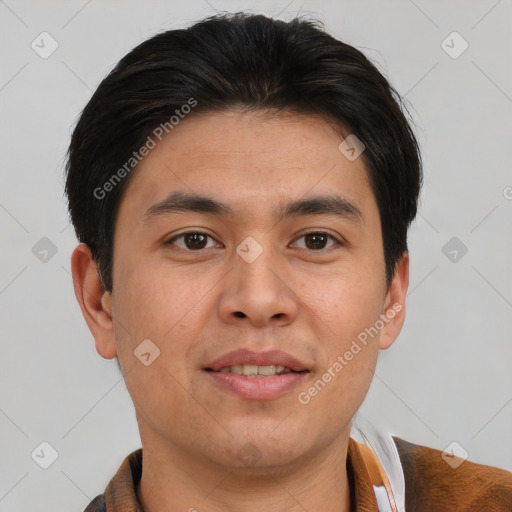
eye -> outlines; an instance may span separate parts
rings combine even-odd
[[[217,246],[220,244],[216,244],[208,246],[208,239],[215,240],[211,236],[206,233],[197,231],[190,231],[175,236],[168,240],[164,245],[176,245],[182,249],[192,251],[197,251]],[[299,248],[317,251],[322,251],[331,247],[336,244],[344,245],[332,235],[326,232],[320,231],[314,231],[303,235],[296,240],[304,239],[304,246]],[[329,238],[332,241],[331,245],[327,245]],[[181,243],[176,243],[179,239]]]
[[[324,250],[330,247],[335,244],[341,245],[343,244],[332,235],[326,232],[315,232],[317,231],[307,233],[298,238],[297,240],[304,239],[304,243],[305,247],[300,248],[315,250],[314,251]],[[325,247],[325,246],[329,238],[335,242],[331,246]]]
[[[173,237],[166,242],[165,241],[165,245],[170,245],[174,244],[177,240],[183,239],[181,244],[175,244],[182,249],[187,250],[195,251],[200,250],[207,248],[207,239],[215,240],[211,236],[203,232],[193,231],[190,232],[182,233]]]

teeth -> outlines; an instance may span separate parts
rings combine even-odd
[[[256,365],[244,365],[242,374],[250,377],[254,377],[258,375],[258,366]]]
[[[276,367],[273,365],[269,366],[261,366],[259,367],[255,366],[256,370],[257,370],[257,374],[267,376],[276,374]]]
[[[249,377],[260,377],[273,376],[279,374],[284,374],[293,372],[288,368],[283,367],[285,366],[276,365],[278,366],[272,365],[263,366],[251,365],[236,365],[229,367],[224,367],[217,371],[224,373],[230,372],[239,375],[243,375]]]

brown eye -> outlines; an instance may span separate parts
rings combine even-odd
[[[201,233],[192,233],[190,234],[186,234],[184,237],[185,244],[187,248],[194,249],[202,249],[205,247],[206,243],[208,237]]]
[[[175,243],[178,240],[182,239],[181,243],[176,243],[177,246],[181,248],[186,250],[195,251],[205,249],[209,238],[213,240],[213,238],[205,233],[199,232],[186,232],[188,233],[183,233],[172,238],[166,242],[166,245],[170,245]]]
[[[341,244],[333,236],[325,232],[310,232],[298,238],[297,240],[304,239],[304,247],[300,247],[302,248],[309,249],[315,251],[320,251],[330,247],[335,244]],[[330,238],[334,243],[327,247],[326,246]]]

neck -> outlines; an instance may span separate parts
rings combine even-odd
[[[290,461],[283,465],[270,467],[256,464],[252,467],[220,466],[208,459],[196,458],[178,447],[153,443],[151,437],[143,440],[143,460],[143,473],[137,488],[138,498],[145,512],[161,512],[167,510],[179,510],[191,512],[258,512],[262,510],[269,512],[316,510],[324,512],[350,512],[350,492],[346,466],[349,435],[345,435],[312,454],[305,455],[298,460]]]

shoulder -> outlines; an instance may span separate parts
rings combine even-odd
[[[449,512],[456,510],[460,512],[479,512],[483,510],[487,512],[501,512],[507,510],[512,510],[512,473],[508,471],[494,467],[475,463],[455,457],[445,460],[441,451],[405,441],[397,437],[393,437],[402,463],[405,481],[406,510],[412,510],[416,512],[428,511]]]
[[[84,511],[85,512],[106,512],[106,505],[105,498],[104,494],[100,494],[102,495],[98,495],[94,500],[93,499]]]
[[[141,477],[142,471],[142,449],[140,448],[126,456],[117,472],[112,478],[106,488],[104,493],[97,496],[87,507],[83,512],[114,512],[141,511],[136,492],[136,487]]]

